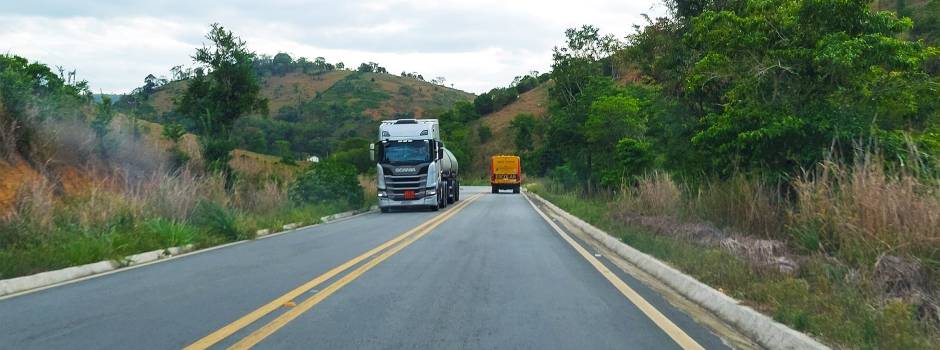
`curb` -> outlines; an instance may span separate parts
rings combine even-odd
[[[95,275],[107,273],[128,267],[150,263],[160,260],[189,253],[196,253],[209,251],[219,248],[250,241],[251,240],[242,240],[202,249],[197,251],[192,244],[180,247],[174,247],[150,251],[127,256],[119,260],[109,260],[50,271],[8,279],[0,280],[0,300],[14,295],[51,287],[85,278],[91,278]],[[320,223],[301,227],[299,223],[291,223],[283,226],[283,231],[273,232],[268,229],[256,231],[256,238],[266,238],[339,220],[379,210],[376,205],[366,210],[362,209],[344,212],[327,216],[320,218]]]
[[[296,230],[304,229],[316,226],[322,224],[332,223],[341,219],[345,219],[364,214],[378,211],[378,206],[373,206],[368,209],[360,209],[343,212],[326,216],[320,218],[318,223],[304,226],[299,222],[291,223],[283,225],[281,231],[273,231],[270,229],[263,229],[256,231],[256,238],[266,238],[269,236],[274,236]]]
[[[329,223],[337,220],[351,217],[360,214],[379,210],[377,205],[375,206],[371,206],[369,209],[365,210],[362,209],[344,212],[322,217],[319,219],[323,223]]]
[[[187,246],[167,248],[131,255],[119,261],[110,260],[39,273],[32,275],[0,280],[0,297],[49,286],[93,275],[115,270],[124,267],[138,265],[189,252],[195,248],[192,244]]]
[[[567,220],[622,258],[659,280],[685,297],[701,306],[735,327],[762,346],[768,349],[828,349],[830,348],[807,335],[792,329],[753,309],[741,304],[736,300],[642,252],[622,242],[613,236],[570,214],[534,193],[526,191],[526,195],[544,205],[554,213]]]

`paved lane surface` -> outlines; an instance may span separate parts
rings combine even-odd
[[[461,202],[441,212],[408,212],[363,215],[355,218],[158,263],[0,301],[0,349],[169,349],[209,345],[213,348],[239,347],[307,349],[311,348],[552,349],[681,349],[679,344],[645,314],[544,221],[523,195],[485,193],[489,188],[465,186]],[[725,348],[720,339],[618,269],[617,275],[693,340],[695,345],[710,349]],[[349,266],[334,275],[323,275],[345,263]],[[397,238],[374,254],[363,254]],[[283,304],[273,302],[295,290]],[[266,304],[275,305],[273,310],[259,310]],[[252,321],[238,325],[239,318]]]

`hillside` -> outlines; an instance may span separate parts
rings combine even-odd
[[[292,72],[282,75],[262,78],[261,95],[268,99],[268,104],[271,115],[275,116],[285,107],[296,107],[316,98],[317,93],[323,94],[330,90],[336,83],[351,78],[366,78],[375,83],[375,89],[389,95],[379,103],[378,107],[365,109],[366,113],[376,119],[386,118],[397,113],[411,113],[418,117],[424,117],[428,111],[449,109],[457,100],[471,100],[474,95],[460,90],[432,84],[428,82],[381,73],[363,73],[343,70],[316,74],[310,74],[299,72]],[[149,97],[146,103],[152,106],[158,115],[174,111],[174,98],[185,89],[186,80],[171,82],[161,87]]]
[[[372,138],[378,120],[404,116],[428,117],[449,109],[458,101],[472,101],[473,94],[415,79],[390,74],[341,70],[305,74],[302,70],[295,69],[282,74],[260,73],[261,95],[268,100],[269,116],[247,116],[234,125],[233,136],[240,148],[260,153],[303,158],[309,155],[327,155],[334,151],[338,143],[351,137]],[[133,109],[123,106],[125,111],[138,114],[141,118],[160,123],[179,123],[192,129],[193,123],[174,111],[175,101],[185,90],[187,80],[179,80],[157,87],[143,99],[141,105]]]
[[[303,165],[307,165],[307,161],[298,161],[296,166],[283,164],[280,157],[257,153],[241,149],[234,149],[232,153],[232,158],[228,164],[240,175],[252,178],[259,178],[267,176],[275,176],[281,179],[291,179]],[[146,142],[155,145],[164,151],[169,151],[173,144],[161,136],[164,128],[161,124],[145,121],[138,121],[141,132]],[[181,138],[179,147],[183,152],[192,157],[192,161],[198,164],[202,162],[197,136],[188,132]],[[113,123],[116,128],[126,127],[126,118],[121,118]]]
[[[520,114],[530,114],[538,118],[544,117],[547,112],[549,83],[544,83],[535,88],[520,95],[515,101],[496,111],[483,116],[471,124],[471,130],[477,130],[481,126],[487,126],[493,135],[485,142],[474,148],[474,156],[470,169],[479,171],[469,171],[475,175],[485,176],[490,156],[497,154],[514,154],[518,153],[514,144],[510,123]]]

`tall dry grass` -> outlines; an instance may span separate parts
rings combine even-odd
[[[796,208],[791,215],[790,222],[809,234],[816,234],[821,249],[832,252],[839,251],[850,254],[851,258],[865,258],[869,261],[879,255],[911,255],[935,258],[940,246],[940,184],[905,171],[890,174],[886,172],[884,163],[879,157],[864,157],[854,164],[831,162],[822,163],[819,168],[796,179],[793,184],[797,194]]]
[[[617,203],[620,211],[627,211],[641,215],[662,216],[677,215],[684,211],[683,191],[667,172],[657,171],[640,177],[635,187],[622,186],[620,198]]]
[[[725,180],[713,179],[706,182],[696,189],[689,199],[689,206],[686,210],[689,216],[696,219],[709,221],[721,227],[727,227],[766,239],[784,239],[787,222],[787,211],[789,206],[780,186],[775,186],[757,177],[739,174]]]
[[[358,179],[359,183],[363,190],[364,197],[367,203],[371,200],[377,199],[377,194],[378,192],[376,182],[375,175],[365,175],[359,174]]]
[[[278,181],[269,180],[258,184],[246,181],[239,182],[233,197],[233,203],[235,207],[245,211],[267,214],[286,207],[290,205],[288,197],[288,186]]]
[[[884,161],[874,155],[859,157],[856,163],[825,162],[814,170],[796,178],[786,186],[773,185],[753,176],[737,175],[725,180],[712,179],[696,186],[680,184],[664,172],[655,172],[640,178],[636,186],[623,189],[613,208],[621,216],[670,216],[689,221],[706,221],[742,234],[787,241],[810,251],[823,251],[831,254],[844,253],[853,258],[865,258],[869,264],[880,255],[911,255],[936,259],[940,244],[940,181],[907,171],[888,172]]]
[[[637,216],[665,216],[694,221],[708,221],[722,227],[730,228],[766,238],[780,236],[786,225],[786,205],[776,188],[767,185],[756,178],[739,175],[727,180],[712,179],[698,186],[682,184],[673,179],[668,173],[658,171],[640,177],[634,187],[624,187],[614,202],[613,208],[620,217]]]
[[[144,203],[144,207],[153,215],[168,218],[179,221],[188,221],[200,201],[208,201],[227,207],[232,201],[224,186],[224,179],[221,175],[215,174],[201,175],[186,169],[176,173],[155,173],[143,181],[126,183],[123,193],[139,202]]]

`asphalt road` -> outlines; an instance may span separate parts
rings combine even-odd
[[[539,215],[522,195],[485,193],[489,188],[465,186],[460,203],[440,212],[404,212],[366,215],[114,273],[0,301],[0,349],[170,349],[191,346],[312,349],[682,349],[674,334],[625,296],[607,277],[626,283],[696,345],[709,349],[726,348],[720,339],[637,281],[601,259],[615,274],[606,276],[559,234]],[[367,252],[397,238],[382,248],[372,255]]]

